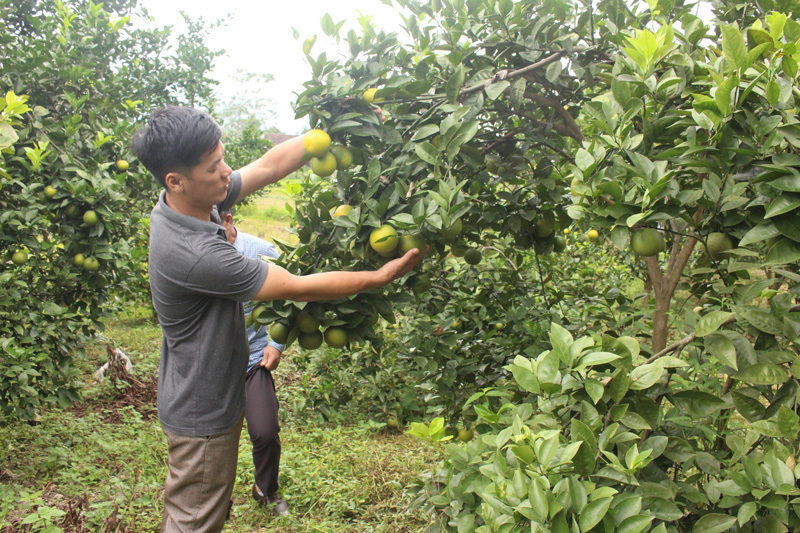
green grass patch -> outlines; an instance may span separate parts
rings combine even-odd
[[[252,199],[249,203],[238,208],[235,213],[235,223],[238,229],[245,232],[269,241],[279,240],[295,245],[298,241],[297,236],[289,231],[291,216],[287,205],[293,210],[294,202],[291,196],[286,192],[285,188],[276,186],[265,189],[260,195]]]

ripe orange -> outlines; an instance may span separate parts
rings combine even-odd
[[[370,245],[375,251],[384,256],[392,254],[397,247],[399,240],[397,232],[391,225],[385,224],[378,228],[372,231],[369,238]]]
[[[325,132],[318,129],[314,129],[305,134],[303,140],[303,146],[306,152],[312,156],[320,158],[325,155],[329,151],[331,144],[330,136]]]

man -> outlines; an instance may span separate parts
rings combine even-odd
[[[145,127],[134,135],[132,147],[136,156],[164,188],[150,217],[149,274],[153,303],[163,330],[158,390],[159,418],[168,441],[167,474],[162,532],[219,532],[223,527],[235,478],[239,439],[243,418],[248,347],[244,323],[243,301],[276,299],[310,301],[341,298],[385,285],[411,271],[425,254],[416,249],[374,271],[320,273],[307,276],[294,276],[281,267],[241,255],[227,240],[216,209],[229,209],[236,201],[269,184],[279,181],[302,165],[304,154],[301,136],[281,143],[235,173],[225,162],[220,128],[209,114],[193,108],[170,106],[155,110]]]
[[[279,407],[272,372],[279,365],[284,346],[269,339],[266,327],[250,326],[247,330],[250,353],[246,381],[246,394],[245,417],[252,446],[252,454],[255,471],[255,479],[252,493],[255,500],[271,508],[274,516],[286,516],[290,514],[287,504],[279,492],[279,466],[281,453],[280,430],[278,414]],[[257,237],[239,231],[233,223],[233,217],[231,211],[222,211],[220,217],[228,240],[243,256],[257,258],[277,258],[279,253],[273,244]],[[245,311],[250,312],[255,304],[247,305]]]

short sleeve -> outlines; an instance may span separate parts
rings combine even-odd
[[[204,247],[203,253],[187,275],[185,288],[190,291],[202,294],[221,297],[241,302],[251,301],[263,285],[267,277],[269,265],[263,261],[243,256],[231,245],[225,239],[220,238]]]
[[[217,207],[219,212],[230,210],[235,203],[241,191],[242,186],[241,175],[239,171],[237,170],[230,175],[230,185],[226,197]]]

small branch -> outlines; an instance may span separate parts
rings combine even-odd
[[[569,129],[574,133],[571,136],[580,142],[584,141],[584,137],[579,127],[570,114],[564,107],[561,102],[535,93],[529,90],[524,93],[525,97],[539,104],[548,106],[554,109],[564,121]]]
[[[659,358],[677,350],[681,350],[691,342],[696,339],[696,333],[692,333],[674,344],[667,347],[655,354],[645,361],[643,364],[649,364]],[[722,323],[720,327],[737,321],[736,317],[732,315],[729,319]],[[795,312],[800,311],[800,305],[795,305],[789,309],[789,312]]]
[[[537,62],[517,70],[512,71],[502,70],[498,72],[490,78],[484,81],[460,91],[459,96],[460,97],[476,92],[480,91],[498,81],[508,80],[522,76],[529,72],[542,68],[558,60],[566,54],[566,51],[559,51]]]
[[[486,250],[492,250],[496,251],[499,255],[505,259],[511,267],[517,274],[519,276],[520,280],[524,282],[525,280],[514,263],[499,249],[493,246],[482,246]]]

